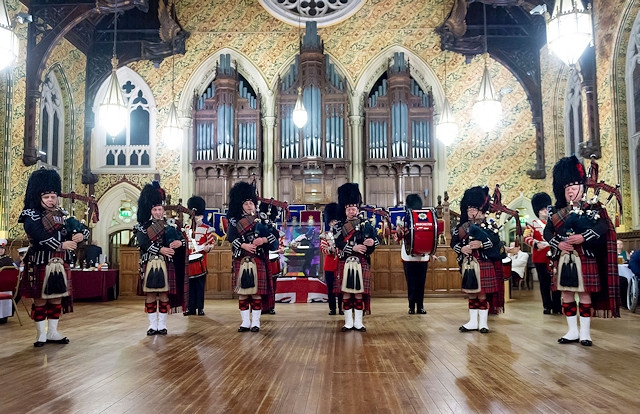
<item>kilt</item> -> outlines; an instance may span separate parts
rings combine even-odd
[[[258,281],[257,291],[256,295],[267,295],[271,293],[268,287],[268,283],[267,279],[268,275],[266,268],[265,260],[255,256],[253,256],[256,266],[258,273],[257,277]],[[232,283],[233,292],[237,292],[238,283],[238,275],[241,264],[241,258],[233,258]]]
[[[499,291],[504,282],[502,272],[501,270],[502,266],[501,262],[498,262],[499,266],[497,266],[493,261],[485,260],[478,260],[480,269],[481,289],[480,293],[494,293]]]
[[[595,258],[586,256],[580,245],[574,247],[580,258],[583,275],[583,280],[584,292],[591,293],[599,292],[601,290],[598,266]],[[557,290],[557,270],[553,275],[553,291]],[[558,261],[554,262],[555,269],[558,269]]]
[[[175,264],[174,261],[169,261],[165,261],[167,269],[167,277],[169,286],[169,290],[166,292],[156,292],[159,293],[166,293],[170,295],[178,295],[176,280]],[[137,291],[137,296],[146,296],[148,293],[143,291],[143,284],[144,276],[146,269],[147,263],[144,263],[141,270],[140,277],[138,278]],[[155,292],[149,292],[152,293],[157,293]]]
[[[361,293],[364,295],[370,295],[371,291],[371,276],[370,265],[364,257],[357,255],[354,257],[358,257],[362,268],[363,276],[363,283],[364,291]],[[335,274],[334,287],[333,292],[337,295],[342,294],[341,285],[342,287],[342,276],[344,271],[344,267],[346,262],[346,258],[343,260],[339,260],[337,270]]]
[[[37,265],[33,265],[30,263],[26,263],[24,270],[25,273],[22,278],[20,284],[20,295],[26,298],[41,299],[43,284],[45,277],[46,264]],[[72,280],[70,267],[68,263],[64,262],[64,267],[67,279],[67,291],[69,292],[69,296],[73,296]],[[60,255],[52,252],[51,257],[59,257],[64,259],[64,254]],[[31,281],[31,277],[26,276],[32,272],[34,276]]]

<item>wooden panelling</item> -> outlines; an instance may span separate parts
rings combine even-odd
[[[401,297],[406,296],[406,285],[399,245],[384,245],[377,247],[372,257],[372,267],[373,281],[372,296],[383,297]],[[434,260],[429,263],[425,288],[425,294],[438,295],[444,295],[461,294],[461,279],[456,260],[456,253],[446,245],[437,248],[436,256],[447,258],[446,263]]]
[[[231,279],[232,259],[231,250],[229,246],[216,246],[212,251],[207,254],[207,268],[208,272],[207,279],[205,296],[208,298],[230,298],[233,296]]]
[[[120,280],[119,284],[120,294],[125,296],[130,295],[135,295],[136,293],[139,274],[139,261],[140,255],[138,247],[128,247],[122,246],[120,249],[119,256],[120,272],[119,274]]]

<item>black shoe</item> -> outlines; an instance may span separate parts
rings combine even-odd
[[[410,308],[408,312],[408,314],[415,314],[415,310]]]
[[[238,332],[245,332],[250,331],[250,328],[249,327],[245,327],[241,326],[238,328]]]
[[[463,324],[463,326],[460,326],[459,331],[462,332],[467,332],[476,331],[479,329],[470,329],[466,328]]]
[[[8,320],[8,317],[2,317],[4,318],[0,318],[0,324],[6,324]]]
[[[562,337],[559,340],[558,338],[558,343],[563,344],[575,343],[579,342],[579,339],[573,339],[573,340]]]
[[[270,309],[269,309],[268,313],[273,315],[277,313],[276,312],[274,308]]]
[[[250,328],[251,332],[259,332],[260,330],[261,329],[257,326],[254,326]]]
[[[345,326],[344,325],[341,329],[342,332],[346,332],[355,329],[353,328],[349,328]]]
[[[67,344],[70,342],[68,338],[66,337],[63,338],[58,340],[48,339],[47,338],[47,343],[63,344]]]
[[[344,314],[343,310],[339,310],[338,314],[340,315],[344,315]]]
[[[196,313],[197,312],[188,310],[184,312],[183,311],[183,316],[187,316],[196,315]]]
[[[422,308],[419,308],[417,312],[420,314],[427,314],[427,312],[424,308],[420,307]]]
[[[489,333],[489,329],[487,328],[482,328],[478,331],[483,334]]]
[[[586,346],[592,346],[592,341],[590,340],[581,340],[580,343],[581,345]]]
[[[547,315],[551,314],[551,310],[549,309],[544,309],[543,312],[543,314]]]
[[[161,329],[155,332],[159,335],[167,335],[167,329],[165,328],[163,329]]]
[[[33,343],[34,347],[42,347],[44,346],[46,342],[37,341]]]
[[[364,327],[362,327],[358,329],[354,327],[353,329],[361,332],[366,332],[366,327],[362,326]]]
[[[327,314],[332,315],[336,315],[336,310],[329,310],[331,311]]]
[[[560,315],[562,314],[562,310],[554,310],[551,312],[555,315]]]
[[[158,331],[150,328],[150,329],[147,330],[147,336],[152,336],[158,334]]]
[[[199,309],[197,312],[198,316],[205,316],[205,314],[203,310],[204,309]]]

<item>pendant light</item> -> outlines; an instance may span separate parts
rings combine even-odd
[[[18,54],[18,39],[13,30],[6,7],[5,0],[0,0],[1,4],[0,5],[0,70],[1,70],[13,64]]]
[[[176,107],[174,102],[175,98],[174,84],[175,78],[175,49],[174,47],[175,37],[172,41],[172,71],[171,94],[172,97],[167,120],[163,129],[163,139],[165,140],[165,144],[168,148],[173,149],[179,148],[183,132],[182,128],[179,121]]]
[[[473,107],[473,117],[475,121],[485,133],[492,130],[501,119],[502,111],[502,106],[498,99],[491,81],[491,77],[488,69],[487,58],[488,53],[487,34],[486,9],[486,4],[483,3],[484,31],[484,69],[479,92],[478,98]]]
[[[302,69],[300,65],[299,70],[299,78],[298,95],[293,111],[292,116],[294,124],[300,129],[306,125],[308,119],[308,115],[303,103],[303,99],[302,88],[303,84],[302,73]],[[302,40],[300,34],[300,25],[301,27],[300,18],[300,7],[298,7],[298,21],[299,43],[299,56],[302,52]]]
[[[547,21],[547,42],[550,50],[563,61],[567,65],[575,65],[582,54],[587,47],[593,40],[593,30],[590,3],[586,11],[581,0],[556,0],[553,11],[553,13]]]
[[[447,96],[447,60],[446,51],[442,51],[445,53],[444,64],[444,88],[445,96],[442,113],[441,112],[439,121],[436,126],[436,136],[445,146],[449,146],[456,139],[458,131],[458,127],[452,112],[451,106]]]
[[[112,71],[105,97],[99,108],[99,112],[98,116],[100,125],[105,129],[110,136],[115,137],[124,129],[127,123],[127,118],[128,112],[117,75],[118,60],[116,50],[118,11],[117,7],[114,16],[114,36],[112,61]]]

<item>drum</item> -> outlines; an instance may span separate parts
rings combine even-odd
[[[419,210],[409,210],[404,218],[409,229],[405,238],[406,249],[409,254],[414,255],[435,254],[438,240],[437,221],[437,215],[434,208],[428,208]]]
[[[280,276],[281,270],[280,255],[276,253],[269,253],[269,261],[268,266],[269,268],[269,272],[272,277],[276,277]]]
[[[205,261],[203,254],[199,253],[189,254],[189,265],[188,263],[189,276],[190,278],[199,277],[205,275],[207,272]]]
[[[503,278],[505,281],[510,279],[511,275],[512,263],[512,259],[508,257],[503,259],[502,260],[502,264]]]

